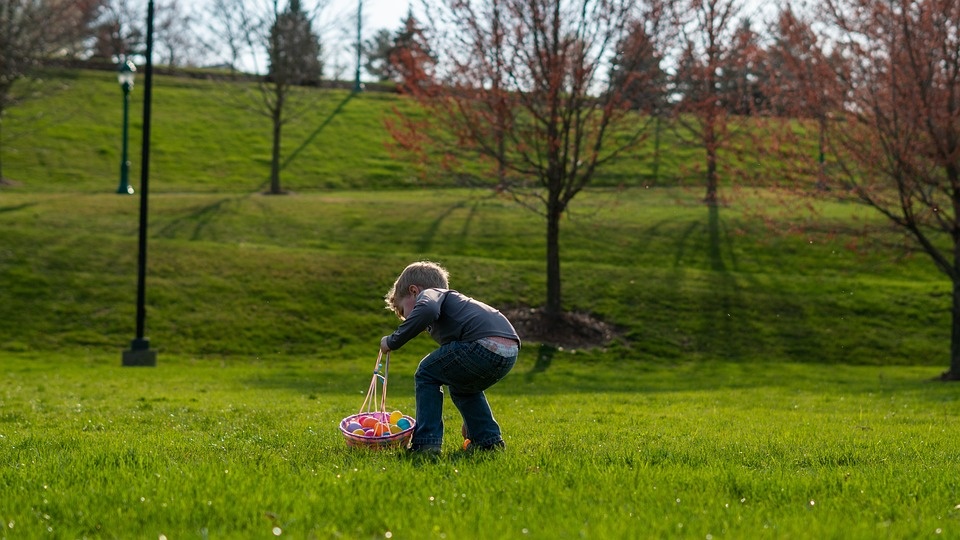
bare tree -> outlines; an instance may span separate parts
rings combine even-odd
[[[208,53],[215,57],[225,55],[224,62],[229,68],[231,73],[236,73],[242,58],[247,51],[248,45],[248,38],[254,31],[256,24],[249,10],[245,8],[244,0],[212,0],[207,6],[205,20],[207,29],[214,38],[204,43]]]
[[[32,76],[49,61],[69,56],[74,53],[88,31],[91,21],[96,18],[101,3],[95,1],[39,0],[30,1],[20,0],[0,0],[0,149],[3,141],[3,120],[7,110],[18,103],[22,97],[14,93],[14,86],[17,82]],[[0,159],[0,183],[3,183],[2,163]]]
[[[277,12],[277,1],[274,0],[274,11],[269,34],[269,70],[267,78],[267,90],[263,91],[265,109],[271,117],[273,129],[273,138],[269,194],[283,194],[280,181],[281,147],[282,126],[288,121],[286,106],[294,87],[307,82],[317,83],[321,77],[320,48],[319,39],[313,30],[307,14],[302,11],[299,0],[290,0],[287,9],[282,12]]]
[[[256,5],[252,2],[241,0],[216,0],[216,22],[211,27],[218,30],[234,65],[241,57],[250,57],[254,63],[254,71],[260,73],[255,96],[243,106],[269,118],[271,123],[272,141],[270,176],[268,194],[284,194],[281,182],[283,126],[298,115],[301,110],[309,106],[311,102],[300,86],[308,83],[315,84],[322,78],[321,44],[313,26],[313,20],[326,4],[320,1],[311,11],[305,10],[300,0],[290,0],[281,11],[280,0],[272,0]],[[256,63],[266,58],[266,69],[262,70]]]
[[[724,82],[729,80],[730,72],[745,68],[753,53],[747,46],[750,42],[743,26],[742,3],[738,0],[677,0],[671,3],[670,18],[676,39],[674,44],[675,67],[672,76],[672,91],[679,99],[674,108],[678,136],[685,143],[702,148],[705,154],[705,175],[706,191],[703,201],[708,205],[716,205],[718,201],[720,151],[728,145],[739,129],[731,115],[729,87],[725,88]]]
[[[154,48],[158,53],[163,63],[170,67],[179,66],[197,66],[203,51],[203,47],[197,36],[198,17],[186,7],[186,3],[179,0],[166,0],[158,3],[155,8],[155,41]]]
[[[105,0],[93,32],[90,56],[108,61],[124,61],[134,56],[142,56],[145,52],[145,18],[143,14],[147,12],[138,2],[134,3],[129,0]]]
[[[423,143],[444,156],[470,151],[490,163],[493,180],[487,184],[511,194],[516,201],[544,217],[546,224],[546,260],[547,294],[544,313],[553,326],[562,322],[560,222],[575,197],[590,183],[598,169],[642,140],[650,123],[634,111],[621,89],[611,84],[610,63],[615,47],[622,42],[637,20],[646,20],[648,36],[656,36],[661,11],[633,0],[487,0],[479,2],[448,1],[425,4],[431,48],[438,56],[437,67],[425,70],[421,84],[407,86],[407,91],[429,110],[427,126],[420,119],[392,126],[397,142],[411,147]]]
[[[941,375],[943,380],[960,380],[960,93],[960,0],[825,0],[823,18],[831,24],[831,45],[852,61],[838,75],[844,84],[843,120],[832,125],[830,140],[836,144],[844,185],[855,200],[875,209],[908,236],[952,282],[952,313],[949,369]]]
[[[90,35],[88,55],[94,58],[100,58],[110,61],[122,61],[142,56],[145,52],[145,17],[147,4],[145,0],[101,0],[102,8]],[[171,66],[194,65],[204,49],[197,35],[197,19],[181,0],[164,0],[156,2],[154,13],[154,52],[160,55],[161,63]]]
[[[770,99],[768,111],[783,120],[782,128],[778,133],[777,142],[780,153],[788,158],[791,165],[783,171],[789,177],[793,171],[797,172],[797,178],[806,181],[812,176],[816,178],[814,185],[820,191],[828,188],[826,165],[827,143],[827,128],[830,115],[839,108],[842,91],[836,74],[844,71],[845,60],[835,50],[828,53],[825,49],[825,38],[814,31],[814,20],[796,11],[787,3],[780,7],[769,33],[772,37],[767,56],[769,77],[766,81],[766,92]],[[816,122],[816,155],[807,154],[809,146],[799,138],[794,128],[797,122],[807,125],[811,121]]]

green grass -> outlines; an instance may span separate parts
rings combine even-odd
[[[218,194],[159,194],[151,198],[147,291],[147,332],[161,350],[175,354],[267,356],[289,354],[336,356],[342,348],[356,353],[374,345],[395,323],[379,300],[401,267],[414,258],[438,259],[451,269],[454,286],[498,306],[541,305],[544,297],[542,221],[510,201],[464,190],[339,192],[282,197]],[[694,197],[678,190],[636,190],[614,194],[595,191],[579,196],[577,210],[562,226],[564,305],[568,310],[589,311],[622,329],[623,339],[604,350],[580,351],[587,356],[663,362],[722,359],[738,361],[771,360],[823,363],[946,365],[949,330],[947,284],[924,258],[895,261],[882,254],[857,254],[844,248],[840,237],[777,235],[734,207],[714,213],[690,202]],[[115,195],[9,193],[0,209],[0,279],[7,285],[0,311],[0,350],[25,352],[117,347],[134,337],[138,200]]]
[[[713,211],[699,204],[700,189],[643,188],[645,171],[618,168],[576,199],[560,228],[565,309],[592,313],[620,329],[621,337],[604,348],[555,350],[526,339],[517,369],[489,393],[510,448],[503,455],[467,457],[457,452],[459,421],[448,401],[446,453],[435,463],[409,462],[394,454],[348,450],[335,425],[361,405],[379,339],[397,325],[380,298],[405,263],[426,257],[450,268],[453,287],[500,307],[544,303],[544,222],[508,199],[448,186],[440,174],[426,180],[389,153],[381,118],[399,103],[393,95],[317,93],[317,107],[291,129],[285,185],[298,193],[278,198],[257,194],[266,178],[266,126],[220,104],[239,102],[243,88],[159,77],[147,276],[147,336],[160,355],[157,368],[119,368],[121,352],[134,336],[139,198],[116,195],[118,90],[111,74],[73,73],[71,90],[10,113],[16,139],[2,148],[5,174],[19,182],[0,195],[0,538],[130,538],[334,538],[789,538],[960,537],[956,388],[928,382],[948,365],[950,285],[925,258],[847,249],[851,229],[881,221],[844,204],[825,203],[816,219],[778,209],[774,193],[743,193]],[[412,378],[417,361],[433,344],[421,336],[394,354],[390,405],[413,413]],[[623,189],[607,190],[623,173],[635,179]],[[815,232],[787,235],[797,224],[814,225]],[[679,171],[684,160],[675,153],[663,162]]]
[[[256,108],[260,98],[254,86],[157,75],[153,95],[151,141],[151,192],[209,191],[262,191],[269,179],[271,144],[271,121]],[[121,147],[122,101],[113,73],[80,71],[57,76],[66,84],[44,97],[10,110],[4,125],[3,157],[4,175],[32,191],[61,191],[108,192],[118,184]],[[405,109],[405,104],[392,95],[371,93],[355,97],[346,91],[301,91],[300,108],[290,108],[292,120],[284,126],[282,184],[289,190],[398,186],[422,182],[408,162],[395,157],[388,147],[389,137],[382,120],[393,114],[394,108]],[[143,115],[142,78],[131,94],[129,135],[132,185],[140,186]]]
[[[617,362],[585,363],[559,357],[547,365],[528,351],[510,376],[489,392],[509,446],[505,454],[468,456],[457,451],[459,419],[448,401],[445,453],[436,463],[405,460],[394,451],[375,453],[346,448],[336,423],[360,406],[373,358],[352,356],[335,363],[296,358],[274,363],[234,357],[217,363],[163,355],[158,368],[119,368],[113,354],[3,356],[0,427],[0,516],[6,538],[268,538],[277,535],[295,538],[873,538],[957,537],[960,533],[958,426],[959,403],[953,387],[925,382],[922,368],[710,363],[654,367]],[[417,357],[400,350],[393,356],[391,406],[412,412],[412,373]]]
[[[257,107],[262,99],[254,85],[156,75],[154,79],[151,132],[150,192],[255,192],[264,190],[270,175],[271,122]],[[69,71],[51,73],[45,94],[9,110],[4,120],[1,154],[4,175],[29,191],[108,193],[118,188],[122,130],[122,95],[113,72]],[[295,106],[290,107],[290,121],[283,126],[281,182],[284,188],[298,192],[332,189],[385,189],[450,186],[458,181],[453,173],[422,170],[411,156],[399,152],[384,124],[400,111],[416,115],[414,104],[391,93],[368,92],[356,95],[340,90],[308,89],[299,91]],[[674,185],[696,174],[688,166],[702,159],[700,151],[679,147],[671,131],[662,131],[659,165],[653,159],[653,137],[636,151],[599,171],[595,184],[605,186]],[[144,83],[141,76],[130,96],[130,177],[132,186],[140,186]],[[467,156],[463,173],[482,176],[487,172]]]

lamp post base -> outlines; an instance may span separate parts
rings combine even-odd
[[[134,339],[131,343],[131,348],[122,352],[122,365],[133,367],[155,367],[157,364],[157,350],[149,348],[149,340],[145,339]]]

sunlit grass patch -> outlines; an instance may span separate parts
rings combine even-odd
[[[955,479],[960,470],[955,418],[960,407],[951,387],[925,382],[923,368],[835,366],[827,369],[792,364],[712,364],[630,369],[615,362],[581,363],[568,352],[539,372],[528,357],[489,394],[509,445],[505,453],[469,456],[459,451],[459,420],[448,400],[445,411],[447,441],[439,460],[405,459],[398,451],[373,452],[347,448],[336,425],[359,406],[367,377],[364,360],[327,365],[293,357],[284,362],[200,362],[168,356],[156,369],[120,368],[113,359],[3,357],[0,429],[0,487],[5,495],[0,513],[7,537],[179,537],[201,535],[228,537],[314,536],[452,538],[661,537],[824,537],[869,538],[882,534],[900,538],[960,532]],[[411,374],[415,360],[397,354],[393,405],[413,411]]]

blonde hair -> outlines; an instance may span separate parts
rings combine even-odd
[[[416,286],[422,289],[432,288],[449,289],[449,272],[438,264],[430,261],[420,261],[409,264],[401,273],[384,297],[386,308],[399,315],[398,301],[409,295],[409,286]]]

